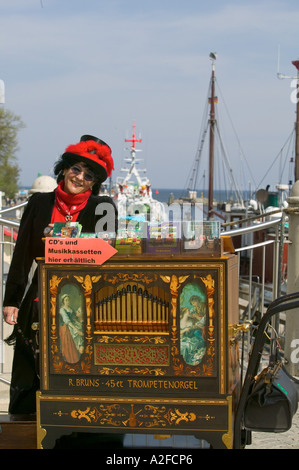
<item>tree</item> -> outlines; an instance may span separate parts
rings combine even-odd
[[[18,190],[18,182],[20,170],[19,166],[18,166],[16,154],[18,149],[18,144],[17,135],[19,130],[25,127],[25,126],[20,117],[14,114],[10,111],[0,107],[0,190],[4,192],[6,197],[13,198]]]

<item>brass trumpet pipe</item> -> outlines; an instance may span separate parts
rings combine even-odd
[[[147,322],[148,320],[148,313],[147,309],[148,299],[148,293],[146,289],[143,294],[143,308],[142,317],[144,322]]]
[[[111,302],[111,298],[109,295],[107,298],[107,307],[106,320],[107,322],[111,322],[112,316]]]
[[[126,316],[126,320],[127,322],[131,322],[132,320],[131,310],[132,304],[131,299],[132,301],[131,286],[129,285],[127,286],[127,290],[126,297],[127,295],[126,302],[126,309],[127,307]]]
[[[120,322],[121,320],[121,293],[118,289],[116,297],[116,318],[117,322]]]
[[[138,290],[137,302],[138,316],[138,322],[142,323],[143,319],[143,297],[142,290],[140,287]]]
[[[112,321],[115,322],[116,320],[116,298],[115,294],[112,294],[111,307],[112,317]]]
[[[121,318],[122,322],[126,322],[126,292],[125,288],[122,289],[121,306]]]
[[[147,320],[149,323],[153,321],[153,313],[152,296],[149,292],[148,296],[147,307]]]
[[[137,322],[137,290],[135,284],[132,288],[132,310],[133,322]]]
[[[105,297],[103,300],[103,321],[106,322],[107,320],[107,302]]]
[[[155,295],[153,298],[153,322],[157,322],[157,299]]]

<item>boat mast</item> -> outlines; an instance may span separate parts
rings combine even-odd
[[[296,111],[295,135],[295,173],[294,178],[295,176],[295,183],[299,178],[299,100],[297,94],[296,96],[297,100]],[[297,69],[297,91],[298,93],[299,81],[299,60],[295,60],[297,61],[292,61],[292,63]]]
[[[213,186],[214,182],[214,147],[215,125],[216,122],[215,117],[215,61],[217,57],[216,53],[210,53],[210,58],[212,61],[211,91],[210,104],[210,115],[209,124],[210,128],[209,151],[209,182],[208,205],[208,218],[211,218],[213,214],[213,201],[214,197],[213,196],[214,190]]]
[[[138,142],[142,142],[142,139],[136,139],[135,132],[135,122],[134,120],[133,125],[132,138],[130,139],[125,139],[125,142],[132,142],[132,147],[131,147],[135,152],[135,143]]]

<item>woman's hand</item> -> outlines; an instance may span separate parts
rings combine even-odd
[[[3,313],[5,322],[11,325],[13,325],[17,324],[18,314],[19,309],[16,307],[7,306],[3,308]]]
[[[53,233],[53,230],[54,224],[50,224],[46,227],[45,228],[43,233],[45,237],[51,237]]]

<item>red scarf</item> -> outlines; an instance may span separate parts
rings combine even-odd
[[[86,192],[75,195],[67,193],[63,190],[64,186],[64,181],[61,181],[55,190],[55,202],[52,214],[51,223],[57,222],[76,221],[81,210],[85,207],[90,196],[92,191],[88,189]]]

